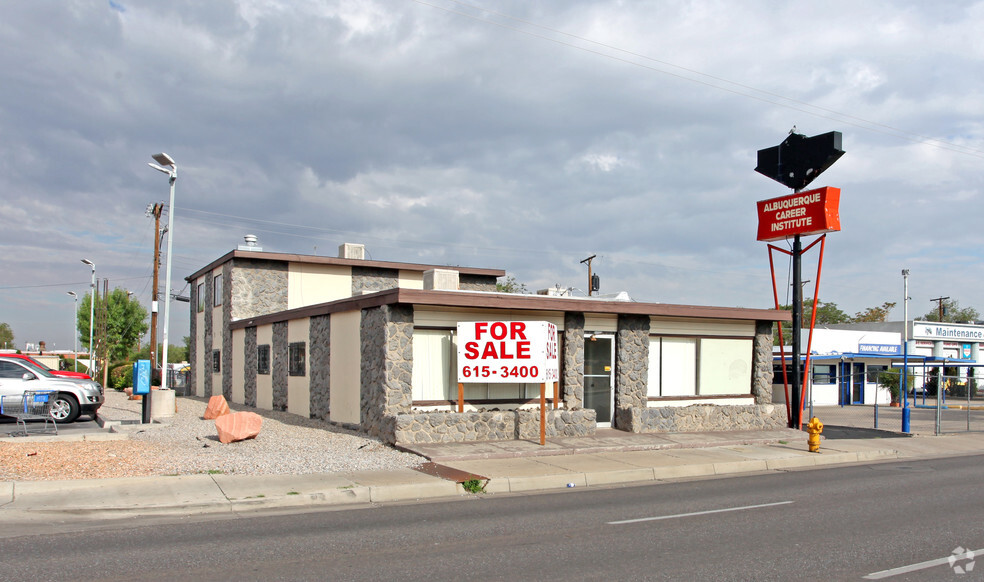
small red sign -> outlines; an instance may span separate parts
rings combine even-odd
[[[798,235],[807,235],[818,234],[840,230],[839,211],[840,188],[826,187],[772,199],[757,202],[759,221],[757,241],[774,241]]]

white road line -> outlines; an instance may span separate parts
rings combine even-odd
[[[672,519],[686,517],[712,514],[763,508],[790,504],[794,501],[783,501],[773,503],[736,507],[672,515],[641,518],[617,521],[607,522],[607,525],[618,525],[642,522]]]
[[[952,555],[947,557],[909,565],[887,570],[877,572],[864,576],[864,579],[872,580],[876,580],[925,569],[942,565],[949,565],[950,558],[955,558],[956,560],[973,559],[975,555],[979,555],[984,549],[967,551],[963,554]]]

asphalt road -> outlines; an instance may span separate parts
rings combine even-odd
[[[98,524],[46,524],[46,530],[79,529],[62,533],[34,534],[4,530],[0,539],[0,578],[24,580],[77,580],[79,576],[107,580],[267,580],[519,580],[859,580],[876,573],[901,567],[902,573],[879,580],[979,580],[984,566],[972,576],[958,576],[947,560],[956,548],[984,549],[984,514],[979,485],[984,479],[984,456],[918,461],[607,489],[571,489],[549,494],[469,497],[464,500],[263,516],[256,515]],[[973,562],[963,554],[953,564],[966,568]]]

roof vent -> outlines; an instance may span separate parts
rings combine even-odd
[[[424,290],[451,290],[455,291],[459,289],[459,271],[443,269],[432,269],[423,272],[423,286]]]
[[[344,243],[338,246],[338,258],[364,260],[365,256],[365,246],[362,244]]]
[[[257,236],[253,234],[248,234],[244,236],[245,245],[238,245],[238,250],[249,251],[263,251],[262,247],[257,246]]]

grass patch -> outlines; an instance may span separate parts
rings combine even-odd
[[[460,482],[465,491],[469,493],[475,494],[484,492],[485,484],[482,480],[478,479],[469,479],[462,482]]]
[[[291,491],[287,492],[287,494],[288,496],[293,495],[300,495],[300,493],[296,491]]]

